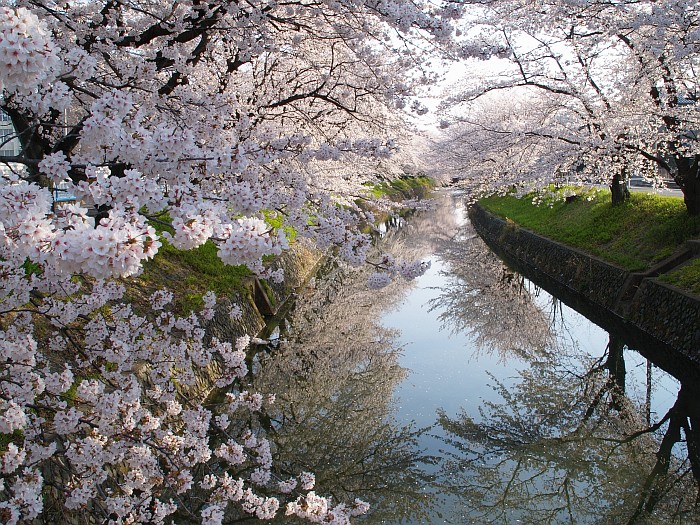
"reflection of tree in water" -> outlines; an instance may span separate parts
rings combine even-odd
[[[657,430],[668,424],[659,444],[654,467],[644,480],[636,508],[628,523],[632,523],[653,513],[658,508],[668,507],[669,502],[675,505],[672,516],[686,517],[694,523],[700,523],[700,392],[696,386],[682,385],[675,404],[659,422],[652,426],[649,430]],[[672,448],[683,440],[684,435],[688,459],[679,466],[675,464]],[[675,486],[682,479],[688,487],[688,493],[676,505],[675,498]],[[688,482],[691,473],[695,481],[694,485]],[[626,438],[630,440],[637,438],[638,433]]]
[[[394,225],[400,224],[401,228],[386,231],[384,227],[379,230],[382,234],[382,241],[379,247],[380,251],[390,253],[396,257],[408,260],[422,259],[437,252],[441,252],[444,247],[451,245],[466,218],[466,210],[461,195],[454,193],[442,193],[435,196],[429,201],[425,201],[426,208],[411,215],[407,221],[397,216],[388,222]]]
[[[440,252],[441,259],[448,264],[444,273],[446,284],[442,288],[440,296],[432,302],[431,309],[441,309],[440,320],[455,333],[460,332],[470,334],[478,347],[487,351],[499,351],[504,358],[515,353],[525,356],[542,353],[553,340],[549,321],[532,301],[530,289],[524,278],[509,269],[489,250],[468,223],[460,231],[454,242],[445,245]]]
[[[510,523],[518,519],[521,523],[542,524],[574,523],[639,524],[698,523],[698,489],[692,473],[698,478],[698,392],[683,386],[676,403],[658,423],[649,426],[643,416],[642,403],[635,403],[624,395],[624,368],[622,364],[622,347],[612,336],[607,355],[598,360],[567,356],[561,351],[532,362],[531,367],[521,373],[521,383],[509,389],[496,381],[496,387],[504,402],[485,402],[478,419],[463,412],[453,419],[442,413],[439,420],[456,452],[443,470],[445,486],[458,495],[477,523]],[[671,451],[681,441],[682,434],[687,438],[689,455]]]
[[[447,283],[431,306],[441,311],[441,321],[455,332],[469,333],[479,348],[498,352],[503,359],[516,356],[529,362],[516,386],[507,386],[492,377],[502,402],[484,402],[477,416],[463,412],[455,417],[439,413],[439,422],[454,453],[442,466],[440,483],[461,502],[460,516],[468,515],[473,523],[524,523],[549,525],[563,523],[637,524],[700,523],[698,482],[700,478],[700,396],[697,387],[683,386],[673,407],[656,422],[650,421],[648,399],[633,401],[627,393],[623,342],[612,335],[602,358],[582,357],[578,348],[568,348],[556,333],[567,329],[564,323],[556,327],[556,300],[549,319],[533,302],[532,287],[524,278],[510,271],[480,240],[468,224],[453,241],[443,246],[439,254],[447,264],[445,275]]]
[[[392,392],[407,372],[398,365],[399,349],[396,345],[393,332],[377,324],[382,312],[400,300],[410,287],[409,283],[396,282],[380,292],[367,290],[365,284],[369,268],[352,271],[329,263],[324,275],[301,292],[288,324],[293,328],[280,336],[287,339],[260,361],[252,389],[277,394],[276,407],[268,411],[279,464],[287,465],[292,473],[304,470],[316,473],[318,493],[333,495],[339,501],[350,501],[357,496],[373,505],[367,523],[398,522],[409,519],[427,523],[433,499],[422,491],[430,478],[421,468],[431,460],[419,450],[418,439],[425,430],[400,425],[392,419]],[[399,256],[417,258],[431,252],[432,245],[416,238],[428,229],[444,238],[454,233],[454,221],[438,228],[437,208],[414,215],[410,222],[410,236],[403,230],[386,232],[377,248],[377,253],[388,251]]]

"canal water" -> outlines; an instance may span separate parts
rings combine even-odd
[[[698,523],[699,415],[695,385],[683,385],[606,332],[508,268],[491,253],[470,226],[461,194],[445,193],[405,222],[383,229],[374,258],[386,251],[400,257],[430,260],[429,272],[412,282],[396,282],[379,292],[366,289],[367,268],[351,269],[332,262],[300,292],[295,306],[275,334],[273,349],[258,360],[255,388],[277,394],[277,408],[269,416],[279,463],[291,471],[315,471],[318,491],[345,502],[357,497],[371,503],[371,513],[359,522],[375,524],[512,524],[633,524]]]

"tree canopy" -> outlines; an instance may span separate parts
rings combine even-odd
[[[205,293],[202,310],[179,318],[171,309],[172,293],[162,289],[150,295],[146,312],[123,300],[123,279],[135,276],[166,242],[185,251],[213,241],[224,263],[243,266],[274,280],[284,276],[268,270],[262,261],[289,248],[288,232],[313,240],[320,249],[337,245],[339,255],[354,265],[363,261],[371,239],[354,227],[362,215],[353,202],[363,184],[402,142],[405,126],[397,110],[413,107],[412,84],[423,76],[419,67],[429,50],[449,40],[456,10],[392,0],[189,1],[179,2],[106,0],[83,2],[5,1],[0,11],[0,108],[14,129],[1,140],[20,142],[16,155],[0,157],[0,303],[0,421],[1,449],[0,516],[3,524],[26,523],[40,516],[62,522],[84,516],[97,523],[219,522],[240,512],[266,520],[281,512],[314,522],[343,523],[367,510],[366,503],[333,501],[314,492],[314,475],[273,467],[271,441],[254,417],[275,400],[247,389],[249,336],[222,342],[208,335],[206,327],[220,308],[213,293]],[[206,406],[198,393],[199,371],[215,364],[220,368],[213,386],[229,389],[224,402]],[[422,264],[385,260],[382,270],[411,277],[421,272]],[[67,203],[56,198],[58,189],[76,199]],[[234,304],[230,316],[242,314]]]
[[[563,0],[532,2],[498,0],[491,2],[461,2],[472,6],[477,14],[468,20],[466,34],[478,38],[488,35],[500,66],[489,76],[465,79],[446,101],[445,124],[454,124],[441,147],[459,170],[476,168],[474,179],[498,184],[531,181],[542,186],[558,177],[619,184],[634,175],[651,179],[672,178],[683,191],[689,213],[700,214],[698,119],[699,8],[695,2],[672,1],[616,2],[570,2]]]
[[[314,522],[342,524],[367,511],[366,502],[339,502],[315,493],[313,473],[288,471],[273,464],[273,444],[257,418],[273,405],[275,397],[248,390],[250,336],[222,342],[207,332],[207,324],[222,311],[214,293],[205,293],[201,310],[181,316],[174,314],[170,290],[152,292],[146,312],[124,300],[124,280],[138,275],[166,242],[182,251],[213,243],[223,263],[246,266],[263,278],[283,279],[264,262],[289,249],[291,233],[324,249],[333,247],[348,264],[364,264],[372,240],[356,226],[366,215],[354,202],[365,184],[390,162],[403,163],[399,149],[410,150],[405,112],[424,112],[415,90],[437,78],[431,57],[477,60],[495,58],[510,64],[505,74],[478,85],[464,85],[446,100],[458,129],[445,144],[447,156],[483,183],[549,179],[563,172],[623,180],[632,173],[665,169],[684,190],[689,211],[700,214],[698,124],[698,5],[690,1],[631,2],[482,0],[271,0],[99,1],[5,0],[0,7],[0,110],[13,129],[0,137],[1,145],[18,142],[17,153],[0,157],[0,516],[9,525],[39,518],[61,522],[85,516],[97,523],[221,523],[233,514],[268,519],[280,513]],[[427,266],[386,256],[378,263],[369,283],[380,288],[394,276],[414,278]],[[197,392],[202,370],[215,364],[220,369],[212,387],[229,389],[224,401],[210,407]],[[511,97],[468,113],[463,110],[499,91]],[[472,148],[467,163],[450,153]],[[57,198],[58,190],[75,198],[70,203]],[[241,316],[241,309],[229,305],[229,317]]]

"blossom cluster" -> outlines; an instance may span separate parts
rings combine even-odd
[[[365,262],[372,238],[357,231],[360,214],[353,197],[380,163],[390,163],[402,125],[388,113],[411,95],[408,83],[396,73],[411,60],[379,49],[393,46],[390,31],[421,31],[425,36],[447,31],[439,17],[404,2],[293,4],[254,0],[237,5],[215,1],[206,8],[186,2],[172,4],[71,2],[59,5],[39,0],[32,7],[0,7],[0,108],[12,119],[21,148],[11,161],[0,160],[0,431],[10,444],[0,454],[0,521],[13,525],[38,519],[46,503],[74,515],[89,510],[96,520],[111,524],[166,523],[178,512],[211,525],[248,515],[267,520],[283,511],[315,522],[342,523],[368,510],[364,503],[337,504],[314,493],[313,474],[294,475],[274,461],[274,446],[260,421],[275,396],[261,396],[249,387],[250,336],[222,342],[208,333],[220,306],[213,292],[204,294],[201,311],[176,315],[172,291],[160,290],[134,304],[125,299],[127,287],[167,241],[178,249],[191,249],[212,241],[225,264],[245,265],[269,279],[282,280],[283,271],[266,269],[263,261],[287,251],[291,234],[314,241],[322,249],[337,247],[340,255],[355,265]],[[205,393],[218,387],[227,391],[216,405],[204,405]],[[417,275],[419,268],[394,266],[391,275]],[[234,305],[227,311],[231,318],[242,317],[242,309]],[[54,198],[57,184],[72,202]]]
[[[431,266],[430,261],[411,261],[397,260],[390,254],[383,254],[378,263],[372,263],[378,270],[369,275],[367,281],[367,286],[371,289],[380,289],[385,287],[390,284],[395,276],[399,276],[407,280],[413,280],[423,275]]]
[[[50,71],[57,66],[58,61],[57,50],[49,36],[46,26],[38,17],[23,7],[13,9],[6,6],[0,9],[0,90],[4,89],[10,93],[18,91],[23,92],[30,91],[37,86],[50,75]]]
[[[298,499],[287,506],[286,515],[294,515],[308,520],[313,523],[325,523],[333,525],[346,525],[350,524],[350,518],[364,514],[370,509],[367,503],[357,499],[349,506],[342,504],[332,507],[327,498],[317,496],[312,490],[307,494],[298,498]]]
[[[262,220],[254,218],[239,219],[225,231],[225,241],[219,245],[219,256],[223,262],[233,265],[243,264],[256,271],[263,271],[262,257],[266,255],[279,255],[288,245],[284,234],[281,230],[275,239],[269,233],[270,227]]]
[[[173,502],[192,495],[207,502],[199,512],[203,523],[221,524],[232,505],[263,520],[274,517],[284,500],[258,493],[277,486],[280,494],[304,494],[313,489],[314,476],[304,472],[278,486],[270,440],[259,430],[239,426],[241,410],[255,416],[275,401],[274,397],[246,391],[230,392],[218,407],[188,406],[174,387],[176,381],[181,385],[193,384],[199,368],[216,360],[223,366],[227,386],[241,383],[249,372],[245,364],[245,350],[250,338],[242,338],[235,346],[215,340],[205,344],[202,319],[194,314],[182,319],[162,310],[172,296],[162,289],[152,294],[153,314],[145,317],[135,313],[129,305],[112,304],[109,315],[91,310],[94,316],[85,326],[87,337],[81,351],[82,359],[67,359],[63,369],[54,367],[39,349],[32,334],[31,315],[18,314],[12,327],[4,332],[0,341],[0,355],[6,364],[0,372],[0,434],[24,436],[20,441],[14,438],[0,458],[3,481],[0,491],[4,496],[0,509],[3,522],[12,525],[36,518],[43,511],[44,480],[39,471],[49,464],[70,461],[71,473],[64,483],[63,504],[67,510],[80,510],[93,503],[110,516],[110,523],[162,523],[180,507]],[[98,283],[89,293],[81,294],[75,304],[88,303],[98,308],[121,294],[119,290]],[[56,352],[68,353],[71,343],[57,334],[51,344]],[[290,500],[286,513],[297,513],[298,500]],[[93,366],[101,371],[97,379],[86,374]],[[329,500],[314,495],[315,499],[331,509]],[[149,363],[143,371],[145,381],[133,373]],[[214,427],[217,440],[210,441]]]

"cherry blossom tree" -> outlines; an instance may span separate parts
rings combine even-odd
[[[698,173],[697,48],[698,6],[691,2],[618,2],[614,3],[549,1],[535,3],[506,0],[485,3],[464,1],[480,13],[465,20],[467,36],[488,34],[498,54],[490,74],[465,77],[462,87],[453,91],[446,105],[453,110],[444,122],[461,122],[440,150],[458,150],[462,144],[483,144],[482,153],[473,159],[474,164],[499,156],[509,157],[513,147],[527,157],[522,170],[517,166],[519,156],[507,170],[506,184],[514,177],[539,184],[564,176],[610,183],[615,201],[624,199],[624,183],[632,174],[658,180],[666,173],[681,187],[690,214],[700,213],[700,194],[697,190]],[[474,109],[474,103],[497,94],[503,95],[494,104],[506,103],[512,109],[505,121],[491,103]],[[498,178],[503,170],[495,170],[490,179]],[[487,163],[477,176],[490,170]],[[486,110],[495,118],[487,118]]]
[[[485,96],[471,104],[468,114],[457,118],[438,140],[434,154],[445,169],[465,186],[476,196],[517,188],[522,192],[545,187],[553,181],[570,179],[576,180],[582,160],[586,157],[585,145],[581,143],[577,128],[582,123],[575,115],[571,115],[557,97],[524,90],[517,96]],[[586,166],[591,167],[597,159],[592,159]],[[588,175],[594,180],[600,180],[588,171]]]
[[[322,249],[333,245],[350,264],[362,263],[371,239],[352,227],[358,218],[348,198],[363,180],[352,171],[356,159],[386,159],[394,150],[395,111],[410,104],[411,86],[407,68],[420,65],[420,57],[451,36],[450,21],[459,11],[391,0],[200,2],[119,1],[65,2],[21,0],[0,6],[0,109],[10,118],[21,147],[18,156],[0,158],[0,437],[0,516],[5,524],[28,522],[40,517],[62,523],[82,520],[98,523],[220,523],[234,511],[269,520],[280,511],[320,523],[344,523],[367,510],[364,502],[336,502],[313,493],[313,474],[291,473],[273,463],[273,446],[259,422],[259,413],[275,399],[247,389],[249,336],[225,342],[207,336],[206,326],[218,308],[214,293],[205,294],[203,310],[179,318],[169,310],[173,295],[165,289],[152,294],[146,313],[123,302],[123,279],[135,276],[165,241],[183,250],[213,241],[223,262],[246,265],[264,277],[263,257],[279,254],[290,246],[283,229],[273,230],[265,220],[271,213]],[[220,371],[210,385],[229,392],[214,402],[197,393],[201,371],[216,365]],[[414,277],[423,266],[385,260],[382,270]],[[54,198],[58,187],[77,198],[67,205]],[[153,225],[159,222],[172,225],[172,233],[159,235]]]

